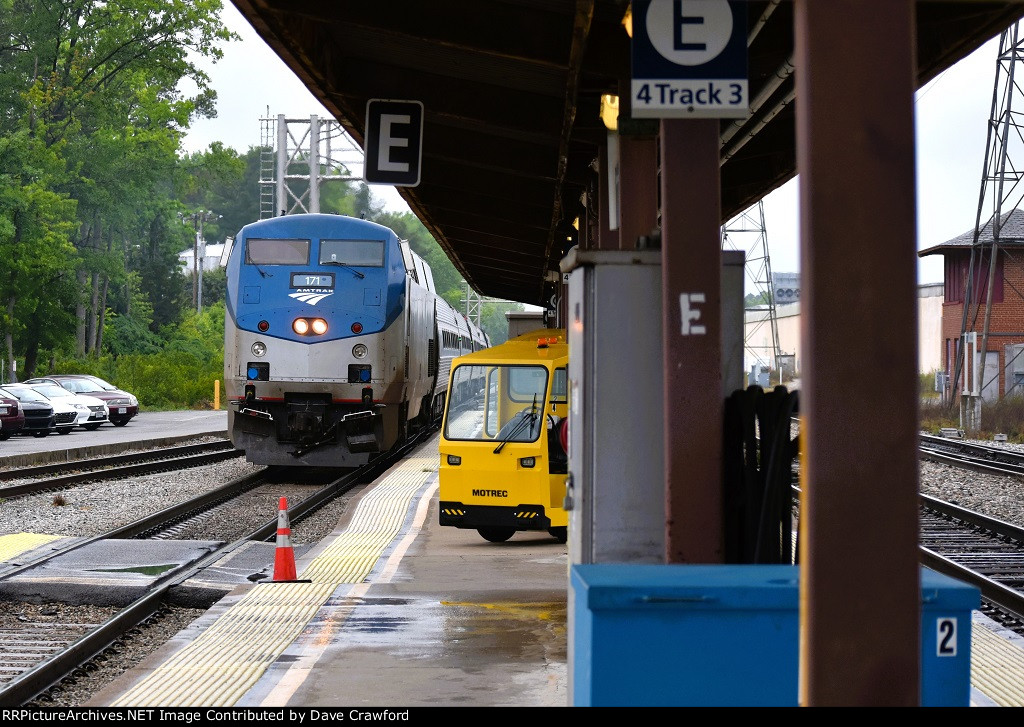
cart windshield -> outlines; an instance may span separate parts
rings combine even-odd
[[[542,366],[520,365],[475,365],[460,365],[454,371],[448,396],[445,435],[446,439],[463,440],[526,442],[537,440],[541,427],[532,424],[543,420],[543,406],[548,394],[548,369]],[[528,418],[528,423],[516,426]]]

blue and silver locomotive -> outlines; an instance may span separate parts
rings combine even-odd
[[[372,455],[389,450],[412,430],[441,421],[451,358],[490,345],[486,335],[436,293],[429,266],[387,227],[365,220],[330,214],[293,214],[245,225],[232,244],[226,268],[225,369],[229,435],[234,447],[245,451],[246,459],[256,464],[349,467],[365,464]]]

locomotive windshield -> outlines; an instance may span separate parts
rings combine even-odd
[[[319,264],[341,264],[350,266],[383,267],[384,263],[384,242],[380,240],[359,240],[349,239],[339,240],[325,239],[320,242]]]
[[[308,265],[309,259],[310,241],[301,239],[276,239],[252,238],[246,242],[246,263],[258,265]]]
[[[545,367],[523,365],[507,366],[462,365],[455,369],[450,387],[445,436],[449,439],[493,441],[514,428],[517,421],[527,416],[538,418],[543,415],[543,403],[547,398],[548,371]],[[539,435],[539,427],[524,426],[517,428],[509,441],[535,441]]]

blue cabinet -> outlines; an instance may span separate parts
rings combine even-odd
[[[571,619],[569,640],[570,698],[573,706],[797,706],[799,657],[799,567],[782,565],[665,565],[579,564],[571,566],[569,602]],[[979,590],[927,569],[922,569],[922,706],[968,706],[970,690],[970,645],[971,611],[980,606]]]

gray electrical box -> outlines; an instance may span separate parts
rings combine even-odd
[[[561,272],[569,274],[566,329],[569,343],[569,486],[569,563],[664,563],[665,508],[661,250],[579,250],[575,248],[561,261]],[[722,294],[722,398],[744,385],[743,354],[743,308],[744,254],[740,251],[723,251]]]
[[[569,350],[569,500],[569,558],[571,563],[628,562],[662,563],[664,548],[663,406],[661,312],[661,251],[573,250],[562,260],[562,272],[569,272],[567,319]]]

